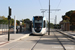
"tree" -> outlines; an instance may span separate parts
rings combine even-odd
[[[70,24],[75,25],[74,23],[75,21],[74,22],[75,18],[75,14],[74,16],[75,12],[75,10],[73,10],[66,12],[65,15],[62,16],[63,22],[70,22]]]
[[[73,12],[72,13],[70,19],[70,21],[72,25],[75,25],[75,11]]]
[[[14,26],[14,19],[11,19],[10,22],[11,25]]]
[[[52,23],[50,23],[50,28],[54,28],[54,24]]]
[[[24,19],[24,23],[28,23],[29,24],[30,23],[30,19],[26,18],[28,19]]]
[[[52,23],[50,23],[50,28],[53,28],[54,26],[54,24]],[[47,20],[47,26],[49,29],[49,22]]]
[[[18,26],[19,24],[20,26],[20,21],[16,20]]]
[[[70,17],[69,17],[65,15],[63,17],[62,15],[63,22],[69,22],[70,21]]]
[[[60,23],[61,26],[64,22],[70,22],[71,27],[70,25],[71,30],[74,30],[75,28],[75,10],[73,10],[66,12],[65,15],[62,16],[62,20],[63,19]]]
[[[75,11],[73,10],[69,11],[65,13],[66,16],[71,17],[70,15],[73,14],[71,13]]]
[[[0,24],[8,24],[8,19],[4,16],[0,16],[2,19],[0,20]]]

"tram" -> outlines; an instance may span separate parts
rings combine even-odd
[[[47,31],[47,22],[45,17],[41,16],[33,16],[32,23],[32,34],[39,35],[44,35]]]

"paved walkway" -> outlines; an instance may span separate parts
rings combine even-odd
[[[8,41],[8,34],[7,33],[5,34],[1,34],[0,37],[0,46],[1,46],[7,43],[18,40],[23,38],[27,36],[29,36],[30,32],[28,31],[23,32],[25,33],[19,33],[13,34],[15,33],[10,33],[10,41]]]

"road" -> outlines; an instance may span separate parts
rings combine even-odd
[[[72,39],[58,32],[56,32],[53,28],[50,33],[50,35],[46,34],[42,36],[30,36],[26,38],[22,39],[19,40],[12,43],[10,43],[4,46],[0,47],[0,50],[3,50],[1,49],[6,50],[75,50],[75,40]]]

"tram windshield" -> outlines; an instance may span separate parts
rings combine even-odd
[[[42,27],[42,23],[35,23],[35,28],[41,28]]]
[[[35,20],[35,23],[42,23],[42,20]]]
[[[41,18],[37,19],[39,18],[35,18],[34,23],[35,26],[33,27],[37,28],[41,27],[40,28],[42,27],[42,23],[43,19]]]

